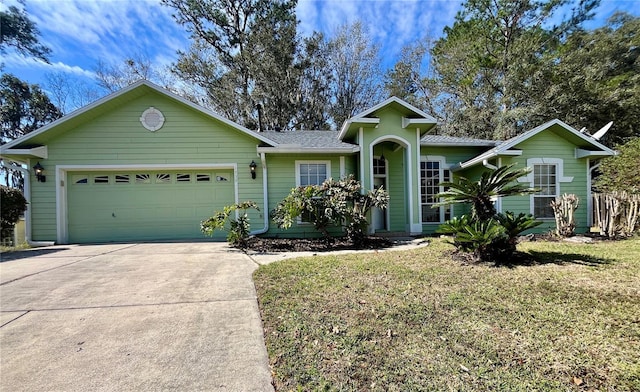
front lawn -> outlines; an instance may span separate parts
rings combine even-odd
[[[517,250],[529,253],[538,263],[498,268],[487,264],[464,264],[451,257],[452,246],[436,238],[431,245],[416,250],[315,257],[283,261],[260,267],[255,276],[266,341],[277,391],[299,390],[408,391],[422,390],[571,391],[640,391],[640,239],[579,245],[557,242],[535,242],[520,244]]]

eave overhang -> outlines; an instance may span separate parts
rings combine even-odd
[[[349,119],[344,122],[337,139],[342,140],[346,136],[349,131],[353,129],[364,128],[372,128],[376,127],[380,122],[380,118],[357,117]]]
[[[426,132],[432,128],[437,124],[436,120],[432,118],[412,118],[402,117],[402,128],[405,129],[411,127],[420,128],[421,134]]]
[[[0,157],[7,157],[16,156],[30,158],[37,158],[48,159],[48,150],[47,146],[40,146],[29,148],[6,148],[6,144],[5,146],[0,146]]]
[[[595,151],[578,148],[576,148],[575,151],[575,158],[580,159],[580,158],[599,157],[605,157],[614,155],[618,155],[617,154],[614,150],[613,154],[609,152],[600,150],[601,151]]]
[[[499,150],[498,148],[494,148],[467,161],[459,163],[452,168],[452,171],[456,172],[455,171],[475,166],[475,165],[482,164],[486,160],[492,159],[501,156],[521,156],[523,152],[522,150]]]
[[[286,146],[282,146],[276,147],[257,147],[257,153],[282,154],[291,154],[295,153],[314,154],[351,154],[359,152],[360,150],[359,146],[348,147],[342,148],[320,148],[306,147]]]

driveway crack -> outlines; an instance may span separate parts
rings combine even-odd
[[[0,287],[1,286],[20,280],[49,271],[75,264],[92,259],[93,258],[101,256],[108,254],[125,249],[127,249],[136,246],[140,244],[134,244],[129,246],[101,253],[96,255],[92,255],[85,258],[68,263],[47,269],[36,272],[19,277],[5,282],[0,283]]]
[[[1,328],[18,319],[22,317],[31,312],[30,310],[25,310],[27,311],[23,311],[23,313],[8,321],[1,325],[0,324],[0,328]]]
[[[166,306],[185,305],[198,304],[219,303],[232,302],[257,301],[257,297],[250,297],[246,298],[215,300],[185,301],[167,302],[148,303],[130,304],[108,305],[80,306],[74,306],[55,308],[40,308],[24,309],[4,310],[1,312],[27,312],[8,322],[10,322],[22,316],[27,313],[32,312],[76,310],[77,310],[121,308],[141,307],[158,306]]]

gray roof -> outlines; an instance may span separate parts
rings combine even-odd
[[[421,140],[421,145],[426,146],[468,146],[491,147],[495,146],[501,142],[498,141],[472,138],[470,137],[459,137],[444,135],[425,135]]]
[[[287,149],[285,148],[293,149],[297,148],[304,149],[352,149],[358,146],[338,140],[338,131],[288,131],[284,132],[270,131],[259,132],[259,134],[277,143],[279,148]]]

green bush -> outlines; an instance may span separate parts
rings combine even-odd
[[[495,208],[494,202],[495,198],[534,193],[534,189],[515,183],[518,178],[527,174],[529,169],[517,169],[511,165],[483,173],[478,181],[472,181],[461,177],[457,183],[441,183],[447,190],[437,195],[442,201],[435,206],[446,205],[457,203],[471,203],[471,216],[465,216],[451,219],[439,227],[438,232],[454,236],[453,244],[458,250],[472,254],[476,261],[494,261],[498,263],[507,262],[516,251],[517,235],[542,223],[529,214],[521,214],[516,215],[512,212],[498,213]]]
[[[523,232],[540,225],[542,221],[537,221],[532,215],[521,213],[517,215],[508,211],[504,213],[499,213],[489,220],[473,220],[468,216],[464,215],[459,218],[454,218],[441,225],[437,232],[444,234],[452,235],[454,239],[453,245],[461,251],[471,253],[475,261],[494,261],[498,263],[508,262],[510,258],[516,251],[517,237]]]
[[[27,202],[22,193],[19,189],[4,186],[0,186],[0,221],[1,237],[4,238],[10,236],[14,227],[27,207]]]
[[[213,216],[201,222],[200,229],[205,235],[212,236],[216,230],[225,230],[227,226],[227,220],[229,223],[227,240],[232,246],[236,246],[242,248],[246,247],[250,231],[250,222],[246,211],[251,208],[255,209],[259,212],[259,208],[255,202],[251,201],[247,201],[224,207],[223,211],[216,211]],[[231,214],[238,210],[242,210],[237,219],[231,218]]]
[[[348,239],[358,247],[362,245],[365,238],[368,224],[366,217],[372,207],[384,209],[388,206],[389,194],[381,188],[363,194],[361,184],[352,175],[347,178],[338,180],[328,179],[321,185],[294,188],[286,198],[281,201],[270,215],[279,228],[289,229],[297,218],[305,216],[324,237],[330,242],[331,238],[328,228],[333,225],[342,227]]]

